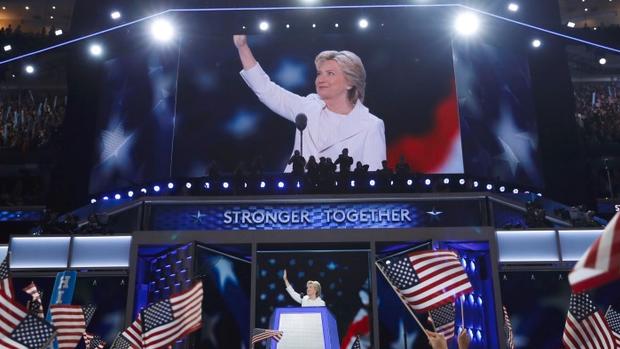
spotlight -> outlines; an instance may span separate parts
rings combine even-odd
[[[474,188],[477,188],[479,186],[479,182],[478,181],[474,181],[473,184]]]
[[[12,46],[10,45],[5,45],[3,48],[4,51],[7,52],[11,51],[12,50]]]
[[[157,185],[153,187],[153,189],[155,192],[159,192],[161,188],[159,188],[161,187]]]
[[[339,28],[339,23],[335,23],[334,26],[335,28]]]
[[[316,28],[316,24],[313,23],[312,26],[312,28]]]
[[[119,194],[115,194],[114,198],[117,200],[121,199],[121,195]]]
[[[474,272],[476,271],[476,265],[474,261],[472,259],[470,262],[470,270]]]
[[[460,34],[464,36],[469,36],[475,34],[478,30],[480,25],[479,18],[474,14],[470,12],[465,12],[467,13],[462,13],[456,18],[454,26],[455,30]]]
[[[169,188],[167,189],[172,189],[174,188],[174,184],[171,182],[169,182],[167,186]]]
[[[459,183],[460,185],[464,185],[466,181],[464,180],[466,179],[459,179]]]
[[[426,184],[424,185],[430,186],[431,184],[431,180],[429,179],[425,179],[424,183]]]
[[[443,181],[444,184],[449,184],[450,182],[449,178],[444,178]]]
[[[281,181],[280,180],[277,184],[278,188],[282,189],[283,187],[284,189],[284,183]]]
[[[599,64],[601,65],[605,65],[607,62],[606,58],[603,57],[599,59]]]
[[[97,200],[93,198],[93,199],[90,200],[90,203],[93,204],[97,202]]]
[[[476,339],[479,341],[483,340],[482,339],[482,334],[481,330],[477,330],[476,333]]]
[[[259,28],[261,31],[265,31],[269,30],[270,24],[266,21],[262,21],[261,23],[260,21]]]
[[[492,190],[493,189],[493,185],[489,184],[487,184],[486,187],[487,190]]]
[[[62,29],[58,29],[54,32],[55,36],[61,36],[63,34],[63,30]]]
[[[25,68],[25,72],[28,74],[33,74],[35,72],[35,68],[31,65],[27,65]]]
[[[89,49],[90,54],[93,56],[98,57],[102,55],[103,51],[103,49],[101,45],[97,44],[92,44]]]
[[[300,182],[298,181],[297,180],[296,187],[297,188],[299,189],[301,186]]]
[[[140,191],[141,193],[146,194],[147,193],[147,189],[146,188],[142,188]]]
[[[508,6],[508,10],[512,12],[517,12],[519,9],[519,5],[515,3],[510,3]]]
[[[134,196],[134,192],[132,191],[128,191],[127,195],[128,195],[129,198],[132,198]]]
[[[374,179],[372,179],[369,181],[369,185],[372,187],[374,187],[376,183]]]
[[[114,11],[110,13],[110,17],[114,20],[117,20],[121,18],[121,13],[118,11]]]
[[[152,23],[151,28],[151,33],[155,40],[162,42],[167,42],[171,41],[174,36],[174,29],[171,23],[164,19],[157,19]]]
[[[575,28],[576,24],[574,22],[570,21],[567,23],[567,27],[571,28]]]
[[[209,182],[205,182],[204,187],[206,189],[210,189],[210,183]]]
[[[478,296],[477,301],[478,305],[481,306],[482,306],[483,302],[482,297],[480,296]]]
[[[188,181],[185,185],[187,189],[191,189],[192,188],[192,184],[189,182]]]
[[[228,182],[224,182],[223,181],[222,186],[224,189],[228,189],[229,188],[229,184]]]
[[[542,197],[543,196],[542,193],[538,193],[536,194],[538,197]]]
[[[505,193],[506,188],[504,186],[500,186],[499,191],[503,193],[504,191]]]
[[[413,180],[412,179],[408,179],[406,183],[407,183],[408,186],[411,186],[413,184]]]
[[[364,19],[360,19],[358,22],[358,26],[363,29],[365,29],[367,28],[369,24],[368,20]]]
[[[469,303],[473,305],[475,301],[474,296],[471,294],[469,294],[468,299]]]
[[[290,25],[288,24],[287,23],[285,27],[288,29],[290,28]]]
[[[350,186],[353,187],[355,187],[355,180],[351,180],[350,182]]]
[[[26,11],[30,10],[30,7],[29,6],[25,6],[25,10],[28,10]]]
[[[259,186],[261,187],[259,188],[264,188],[266,187],[266,183],[265,181],[261,181]]]
[[[532,41],[531,45],[535,48],[539,48],[542,44],[542,42],[538,39],[536,39]]]
[[[512,193],[513,191],[513,194],[518,194],[519,192],[519,190],[517,189],[513,189]]]
[[[108,201],[109,199],[109,197],[108,196],[104,196],[103,199],[104,201]]]

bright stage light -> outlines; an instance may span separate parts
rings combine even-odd
[[[191,189],[192,188],[192,184],[189,182],[187,182],[185,186],[186,186],[187,189]]]
[[[370,186],[373,187],[374,187],[376,183],[374,179],[371,179],[369,182]]]
[[[261,21],[259,25],[259,29],[262,31],[266,31],[269,30],[270,26],[269,22],[265,21]]]
[[[101,45],[99,44],[92,44],[89,49],[90,54],[93,56],[98,57],[102,55],[103,51],[103,49]]]
[[[454,27],[457,32],[461,35],[465,36],[469,36],[474,34],[478,31],[480,24],[479,18],[474,14],[470,12],[465,12],[467,13],[462,13],[458,15],[455,21]]]
[[[33,74],[35,72],[35,68],[31,65],[27,65],[25,68],[25,72],[28,74]]]
[[[63,30],[62,29],[58,29],[54,32],[55,36],[61,36],[63,34]]]
[[[171,23],[164,19],[157,19],[152,23],[151,28],[151,33],[156,40],[162,42],[167,42],[171,41],[174,36],[174,29]]]
[[[128,195],[129,198],[132,198],[134,196],[134,192],[132,191],[128,191],[127,195]]]
[[[143,194],[147,194],[147,189],[145,188],[141,188],[140,192]]]
[[[364,19],[360,19],[358,22],[358,26],[363,29],[366,29],[369,25],[369,24],[368,20]]]
[[[167,186],[169,188],[167,189],[172,189],[174,188],[174,184],[171,182],[169,182]]]
[[[409,186],[413,185],[413,180],[409,179],[407,181],[407,185]]]
[[[339,23],[335,23],[334,26],[335,28],[339,28]]]
[[[500,186],[499,191],[503,193],[504,191],[505,193],[506,188],[504,186]]]
[[[278,188],[282,189],[283,187],[284,189],[284,182],[280,181],[277,183]]]
[[[489,184],[487,184],[486,187],[487,190],[492,190],[493,189],[493,185]]]
[[[228,189],[229,188],[229,184],[228,182],[224,182],[223,181],[222,186],[224,189]]]
[[[97,202],[97,200],[93,198],[93,200],[92,198],[90,202],[92,203],[90,204],[93,204]]]
[[[466,183],[465,179],[459,179],[459,183],[460,185],[464,185]]]
[[[449,184],[450,182],[449,178],[444,178],[443,181],[444,184]]]
[[[508,10],[512,12],[517,12],[519,9],[519,5],[515,3],[510,3],[508,6]]]
[[[424,185],[430,186],[431,184],[431,180],[429,179],[425,179],[424,183],[426,184]]]
[[[12,50],[12,46],[10,45],[5,45],[3,48],[4,51],[7,52],[11,51]]]
[[[120,200],[121,199],[121,195],[119,194],[115,194],[114,198],[117,200]]]
[[[542,42],[538,39],[536,39],[532,41],[531,45],[535,48],[539,48],[542,44]]]
[[[260,188],[264,188],[266,187],[266,183],[265,181],[261,181],[260,184]]]
[[[155,192],[159,192],[161,190],[160,186],[157,185],[153,187],[153,189]]]
[[[114,20],[117,20],[121,18],[121,13],[118,11],[114,11],[110,13],[110,17]]]
[[[351,180],[350,182],[350,186],[353,187],[355,187],[355,180]]]
[[[517,189],[513,189],[513,194],[518,194],[519,192],[519,190]]]
[[[478,181],[474,181],[473,184],[474,188],[477,188],[479,186],[479,182]]]
[[[109,199],[109,197],[108,196],[104,196],[103,199],[104,201],[108,201]]]
[[[602,57],[604,58],[600,58],[599,60],[599,64],[601,65],[605,65],[607,62],[606,58]]]
[[[570,28],[575,28],[576,24],[574,22],[570,21],[567,23],[567,26]]]

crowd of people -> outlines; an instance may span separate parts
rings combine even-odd
[[[7,149],[16,149],[25,152],[47,146],[59,131],[65,117],[66,105],[66,100],[64,96],[35,92],[28,90],[16,92],[0,92],[0,150]]]
[[[613,143],[620,143],[620,81],[613,82],[599,82],[575,83],[574,88],[576,107],[576,114],[577,122],[584,136],[587,145],[601,145]]]
[[[10,45],[12,54],[39,48],[43,45],[47,45],[59,40],[59,36],[56,35],[57,28],[53,25],[49,27],[43,27],[39,30],[34,32],[29,30],[22,29],[21,25],[16,25],[15,27],[11,24],[9,24],[0,28],[0,43],[3,45]]]

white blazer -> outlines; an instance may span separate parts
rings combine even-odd
[[[303,297],[292,288],[292,286],[288,286],[286,289],[289,294],[296,302],[301,304],[302,307],[319,306],[326,306],[325,302],[320,298],[322,297],[318,297],[314,299],[310,299],[308,295],[303,296]]]
[[[317,163],[320,157],[328,157],[335,161],[345,147],[349,150],[349,156],[353,157],[354,163],[358,161],[369,165],[369,171],[374,171],[382,168],[381,162],[386,159],[385,129],[383,121],[370,113],[368,109],[358,100],[352,111],[342,121],[335,132],[336,137],[331,138],[331,142],[323,143],[318,136],[322,130],[322,126],[319,120],[321,113],[326,113],[326,105],[317,94],[311,94],[305,97],[293,93],[275,84],[258,64],[248,70],[242,70],[240,74],[247,84],[264,104],[275,113],[293,122],[299,113],[304,113],[308,119],[307,127],[303,134],[303,156],[307,159],[311,156],[315,156]],[[296,149],[300,150],[300,133],[296,129],[294,146],[291,157]],[[292,164],[288,164],[284,172],[292,172]]]

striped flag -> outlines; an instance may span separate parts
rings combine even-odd
[[[356,338],[353,344],[352,349],[361,349],[361,346],[359,337],[356,337]]]
[[[89,305],[82,306],[85,322],[85,326],[87,329],[92,319],[97,308],[96,305],[91,304],[87,304]]]
[[[257,343],[260,342],[264,341],[268,339],[273,339],[277,341],[281,341],[283,334],[283,332],[278,330],[274,330],[259,328],[254,328],[251,340],[251,344],[252,346]]]
[[[435,328],[435,332],[442,334],[447,341],[453,337],[454,337],[455,331],[455,303],[453,302],[444,305],[438,308],[431,310],[429,313]]]
[[[620,313],[619,313],[612,308],[610,307],[605,315],[605,317],[609,325],[610,325],[615,342],[618,348],[620,348]]]
[[[44,314],[42,302],[41,294],[34,282],[32,282],[22,290],[30,295],[32,299],[28,304],[28,309],[29,313],[37,316],[42,319],[44,318]]]
[[[419,251],[395,256],[385,261],[380,262],[385,270],[388,280],[406,300],[413,310],[421,312],[427,312],[443,305],[454,301],[455,297],[472,292],[473,288],[455,252],[443,250],[435,251]]]
[[[57,330],[58,333],[57,338],[59,348],[68,348],[72,349],[76,347],[85,332],[86,327],[84,315],[82,307],[78,305],[56,304],[50,306],[50,310],[52,319],[52,323]]]
[[[508,312],[505,306],[502,307],[503,310],[504,322],[504,330],[506,339],[507,347],[509,349],[514,349],[515,347],[514,337],[512,325],[509,317]]]
[[[106,343],[105,342],[100,336],[97,336],[87,332],[85,332],[83,336],[86,349],[102,349],[104,348]]]
[[[8,254],[0,265],[0,292],[6,295],[11,300],[14,296],[11,280],[9,276],[9,270],[10,272],[8,258],[9,258]]]
[[[54,328],[47,322],[27,312],[22,306],[11,299],[4,293],[0,293],[0,348],[15,349],[40,349],[50,343],[54,336]]]
[[[618,223],[619,212],[611,220],[605,228],[602,234],[589,248],[577,263],[569,275],[569,280],[574,293],[583,292],[608,283],[620,278],[620,226]]]
[[[113,343],[111,347],[113,349],[140,349],[143,347],[142,336],[142,324],[141,317],[139,314],[138,317],[129,327],[119,334]]]
[[[612,333],[612,331],[600,310],[594,305],[588,294],[584,293],[580,293],[571,295],[569,308],[562,340],[567,349],[591,348],[602,349],[616,349],[615,342]]]
[[[202,323],[202,312],[203,290],[202,281],[198,281],[189,289],[172,296],[168,299],[151,304],[141,312],[142,318],[142,337],[144,349],[154,349],[167,347],[179,339],[199,329]]]

